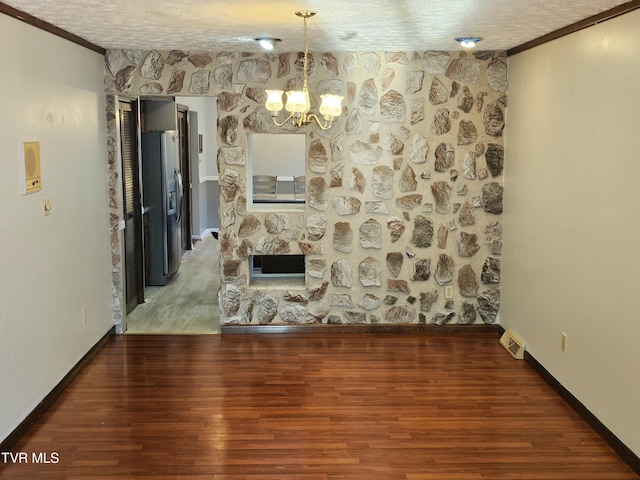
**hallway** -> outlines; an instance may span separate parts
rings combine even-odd
[[[137,306],[127,317],[127,334],[220,334],[220,315],[218,303],[219,277],[219,260],[220,246],[218,241],[210,235],[206,235],[203,240],[196,243],[193,250],[188,251],[183,254],[181,266],[177,273],[166,286],[148,286],[145,290],[146,302]]]

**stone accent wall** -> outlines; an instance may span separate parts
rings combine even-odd
[[[112,278],[113,321],[116,328],[116,333],[123,333],[123,311],[122,298],[124,286],[122,280],[123,276],[124,260],[121,254],[121,237],[120,222],[122,218],[122,199],[119,186],[121,184],[118,147],[118,136],[116,120],[117,110],[114,95],[107,94],[105,106],[107,121],[107,148],[108,182],[111,248]]]
[[[109,93],[132,95],[210,95],[218,97],[221,242],[221,323],[257,325],[319,323],[339,324],[496,323],[499,305],[502,238],[501,215],[502,211],[507,65],[506,54],[490,52],[351,52],[310,54],[309,89],[316,112],[320,93],[327,92],[345,95],[343,114],[327,133],[313,126],[307,126],[307,203],[304,211],[252,211],[247,205],[247,142],[249,132],[274,133],[286,131],[274,126],[264,106],[264,89],[277,88],[285,90],[301,86],[302,53],[258,54],[200,52],[108,51],[106,85]],[[306,288],[256,288],[248,286],[248,256],[254,253],[307,255]],[[445,286],[453,286],[453,298],[445,299]]]

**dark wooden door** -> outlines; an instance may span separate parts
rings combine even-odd
[[[181,221],[182,235],[182,250],[189,250],[193,249],[192,242],[191,213],[191,183],[189,145],[189,112],[188,107],[182,105],[178,105],[178,126],[180,154],[180,168],[182,176],[183,188]]]
[[[137,305],[144,302],[144,268],[143,245],[143,219],[141,203],[140,174],[138,152],[137,117],[137,102],[128,102],[120,101],[119,106],[119,114],[121,145],[123,198],[123,216],[125,223],[124,239],[125,245],[125,270],[126,312],[130,313]]]

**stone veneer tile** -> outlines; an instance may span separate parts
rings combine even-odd
[[[246,200],[248,167],[248,133],[280,133],[263,107],[265,88],[288,88],[298,83],[303,60],[299,51],[269,55],[232,52],[123,51],[106,52],[107,139],[117,139],[114,94],[139,95],[210,95],[218,97],[218,162],[220,171],[221,273],[228,281],[220,293],[223,324],[320,323],[457,323],[495,322],[498,313],[502,240],[504,140],[508,67],[505,54],[486,52],[477,57],[464,52],[326,52],[310,56],[309,88],[313,106],[317,95],[328,92],[344,95],[343,112],[329,131],[307,127],[307,193],[304,213],[253,210]],[[306,288],[263,291],[245,289],[248,256],[259,250],[277,253],[301,253],[307,256]],[[122,322],[120,257],[113,253],[114,301],[113,315],[116,326]],[[107,153],[110,189],[119,184],[116,143],[110,140]],[[456,279],[454,300],[448,303],[437,295],[439,287]],[[121,216],[115,193],[110,193],[110,213],[116,226]],[[112,234],[112,252],[120,252],[119,236]],[[456,221],[464,231],[447,241],[447,233],[456,229]],[[396,293],[385,297],[380,309],[380,290]],[[420,316],[407,303],[418,300]],[[478,292],[478,272],[487,289]],[[438,225],[437,245],[433,245],[434,225]],[[373,308],[373,315],[359,311]],[[432,275],[430,261],[437,266]]]

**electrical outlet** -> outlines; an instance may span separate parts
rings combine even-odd
[[[567,349],[567,335],[564,331],[561,335],[561,351],[564,353],[566,353]]]
[[[87,310],[86,306],[83,306],[82,309],[82,316],[83,324],[86,324],[87,318]]]
[[[444,289],[444,295],[445,299],[453,299],[453,286],[450,285],[446,285]]]

